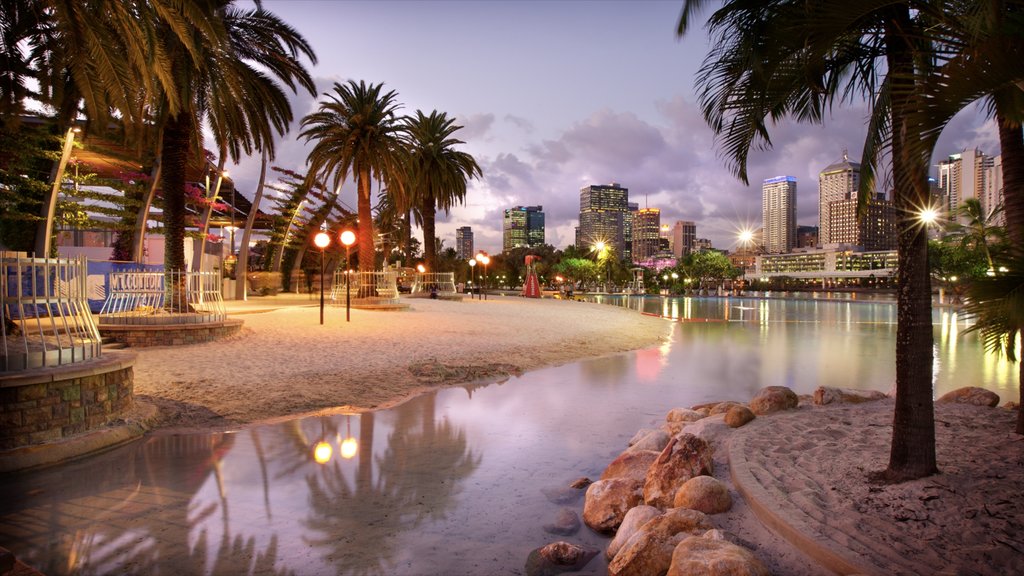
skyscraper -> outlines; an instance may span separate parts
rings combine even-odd
[[[795,177],[789,176],[780,176],[764,180],[762,185],[763,231],[763,248],[765,253],[774,254],[791,252],[796,243],[796,200],[797,182]]]
[[[833,244],[839,241],[833,238],[830,226],[831,217],[830,212],[832,203],[843,200],[856,199],[859,185],[860,167],[859,163],[849,162],[847,154],[844,150],[843,160],[827,167],[819,174],[819,244],[823,246],[829,244]]]
[[[965,199],[974,198],[979,200],[985,213],[991,212],[998,204],[1001,198],[1001,171],[997,174],[995,168],[997,159],[975,149],[951,155],[945,160],[940,162],[938,168],[938,184],[946,198],[948,211],[952,215]]]
[[[857,245],[869,251],[891,250],[896,248],[896,212],[893,202],[886,200],[883,194],[879,194],[866,206],[864,216],[858,219],[857,214],[858,201],[856,197],[831,203],[829,227],[832,239],[831,243]]]
[[[472,228],[468,226],[464,226],[456,229],[456,249],[457,257],[461,259],[469,259],[473,257],[474,253],[474,238]]]
[[[696,224],[692,221],[676,221],[672,231],[672,247],[673,255],[677,258],[681,258],[693,252],[696,248]]]
[[[609,185],[591,185],[580,189],[580,224],[576,241],[578,249],[587,250],[599,241],[603,241],[611,247],[611,251],[618,259],[629,253],[631,246],[627,248],[627,239],[631,241],[631,237],[625,236],[627,220],[629,215],[628,190],[613,182]]]
[[[632,233],[633,231],[631,255],[633,261],[641,261],[652,257],[660,251],[660,208],[644,208],[633,212]]]
[[[519,207],[504,210],[503,229],[503,251],[521,247],[530,247],[545,244],[545,232],[543,206],[537,206],[517,206]]]

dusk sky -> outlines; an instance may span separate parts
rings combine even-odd
[[[817,173],[849,151],[851,160],[859,160],[863,143],[866,107],[838,108],[824,126],[784,124],[772,129],[773,150],[752,153],[749,165],[750,187],[731,176],[697,107],[693,82],[707,50],[707,38],[701,26],[680,41],[674,34],[683,1],[406,1],[264,0],[264,6],[298,29],[311,43],[320,61],[311,69],[319,87],[316,99],[304,93],[294,100],[295,125],[280,144],[274,165],[303,172],[308,146],[296,140],[298,122],[336,82],[365,80],[395,90],[406,114],[437,109],[455,117],[465,128],[456,134],[483,168],[484,178],[470,183],[466,205],[438,215],[438,237],[453,248],[456,227],[472,226],[477,249],[501,252],[502,209],[522,205],[543,205],[546,216],[546,242],[560,249],[572,243],[579,212],[579,189],[590,184],[620,183],[641,207],[661,208],[662,224],[683,220],[697,221],[697,236],[711,239],[716,248],[734,249],[737,229],[761,226],[761,180],[782,174],[798,179],[798,223],[817,226]],[[991,155],[1000,153],[994,125],[974,109],[957,117],[939,142],[937,158],[975,147]],[[258,158],[229,169],[239,189],[251,197],[258,179]],[[353,184],[342,190],[342,200],[352,208],[356,204]]]

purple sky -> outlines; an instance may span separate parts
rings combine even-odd
[[[751,186],[745,186],[729,173],[697,108],[693,80],[707,49],[707,39],[701,27],[679,41],[674,32],[683,1],[404,1],[264,0],[264,6],[298,29],[311,43],[320,61],[312,70],[321,94],[347,79],[381,83],[397,92],[404,112],[444,110],[466,128],[457,133],[484,170],[484,179],[471,182],[466,204],[438,217],[438,236],[453,248],[456,227],[471,225],[478,249],[500,252],[502,210],[517,205],[544,205],[548,243],[560,249],[571,243],[578,220],[580,187],[616,181],[630,190],[631,201],[662,209],[662,223],[696,220],[698,237],[710,238],[717,248],[734,248],[739,228],[761,226],[761,180],[783,174],[798,178],[798,219],[801,224],[817,225],[817,173],[849,151],[852,160],[859,160],[864,136],[865,108],[838,108],[824,127],[784,123],[772,129],[773,150],[752,153],[748,167]],[[999,154],[994,124],[972,109],[958,116],[938,144],[937,157],[976,147],[989,154]],[[278,144],[277,166],[304,172],[306,146],[296,139],[298,119],[291,134]],[[258,178],[258,158],[230,168],[239,189],[251,196]],[[293,101],[296,119],[314,110],[317,100],[304,94]],[[342,190],[342,201],[355,206],[354,185]]]

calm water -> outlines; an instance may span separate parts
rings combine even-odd
[[[878,303],[736,299],[633,299],[616,301],[663,317],[671,342],[659,347],[531,372],[503,383],[447,389],[421,396],[396,408],[375,413],[309,418],[218,434],[153,435],[116,450],[52,469],[0,479],[0,543],[47,574],[522,574],[529,551],[559,538],[600,547],[608,541],[583,527],[574,537],[553,536],[543,530],[562,506],[582,511],[582,492],[563,488],[579,475],[595,478],[638,428],[655,425],[670,408],[716,399],[746,400],[761,386],[785,384],[804,394],[821,385],[888,389],[893,380],[894,306]],[[966,385],[983,385],[1007,399],[1016,397],[1016,366],[982,353],[975,338],[959,335],[964,322],[947,312],[936,311],[936,392]],[[313,446],[326,440],[332,450],[326,465],[314,462]],[[607,565],[599,555],[581,573],[604,574]]]

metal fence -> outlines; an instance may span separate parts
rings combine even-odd
[[[110,272],[108,292],[99,315],[99,325],[148,325],[202,323],[222,321],[227,318],[221,291],[221,278],[219,272],[139,271]]]
[[[0,310],[2,314],[2,345],[0,363],[5,371],[10,371],[59,366],[100,357],[102,345],[97,325],[88,305],[87,294],[87,261],[84,257],[64,259],[27,258],[23,253],[0,252]]]
[[[351,298],[353,303],[362,304],[387,304],[399,302],[397,280],[397,273],[392,271],[374,272],[367,272],[351,271],[347,276],[350,283]],[[334,277],[332,282],[330,299],[335,303],[344,304],[346,297],[346,272],[340,269],[335,271]]]
[[[414,277],[410,295],[414,297],[428,297],[432,296],[445,297],[450,297],[455,296],[457,292],[455,284],[454,273],[450,272],[444,273],[417,273]]]

